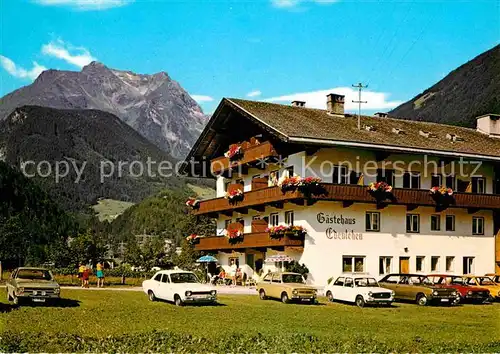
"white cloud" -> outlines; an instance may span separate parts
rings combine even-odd
[[[192,98],[199,103],[208,102],[214,101],[215,100],[211,97],[206,95],[191,95]]]
[[[11,75],[15,77],[25,79],[29,79],[33,80],[37,78],[41,72],[47,69],[47,68],[43,66],[38,64],[37,62],[33,62],[33,67],[28,70],[21,67],[17,65],[10,59],[4,56],[0,55],[0,65]]]
[[[322,5],[330,4],[338,2],[340,0],[271,0],[271,2],[274,7],[288,9],[294,8],[303,3],[309,2],[310,3],[314,3]]]
[[[261,96],[262,92],[259,90],[255,90],[250,92],[245,96],[252,98],[256,97]]]
[[[306,107],[324,109],[326,108],[326,95],[330,93],[335,93],[345,95],[345,109],[353,111],[357,110],[358,104],[351,101],[358,101],[358,91],[350,87],[337,87],[334,88],[309,92],[297,93],[265,99],[266,102],[289,103],[295,100],[306,102]],[[362,93],[362,100],[368,103],[362,104],[362,110],[385,109],[392,109],[403,103],[403,101],[392,101],[388,100],[390,94],[382,92],[377,92],[365,90]]]
[[[63,60],[80,68],[97,59],[93,57],[87,49],[82,47],[75,47],[70,45],[66,43],[61,40],[56,41],[51,41],[50,43],[43,45],[42,49],[42,53],[45,55],[52,56]]]
[[[34,0],[37,4],[48,6],[62,6],[71,7],[80,10],[103,10],[115,7],[119,7],[127,5],[135,0]]]

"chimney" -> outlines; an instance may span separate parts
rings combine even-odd
[[[500,138],[500,115],[496,114],[488,114],[478,117],[477,118],[477,131],[484,134],[488,135],[489,137]]]
[[[295,100],[291,102],[291,106],[296,107],[305,107],[306,102],[305,101],[301,101]]]
[[[327,111],[331,114],[340,116],[344,116],[344,108],[345,96],[332,93],[331,93],[327,95]]]
[[[375,113],[375,116],[380,118],[384,118],[388,117],[388,114],[383,112],[379,112]]]

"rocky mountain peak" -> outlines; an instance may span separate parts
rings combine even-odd
[[[33,84],[16,90],[0,99],[0,120],[4,119],[19,106],[32,105],[63,109],[96,109],[114,114],[156,145],[176,158],[181,159],[187,154],[208,121],[201,108],[182,87],[179,83],[175,81],[164,71],[150,75],[109,68],[101,62],[93,61],[78,72],[73,71],[49,70],[43,71]]]

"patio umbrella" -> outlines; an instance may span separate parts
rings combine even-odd
[[[218,260],[214,257],[210,255],[206,255],[201,257],[195,262],[201,263],[205,263],[218,262]]]
[[[218,262],[218,260],[214,257],[210,255],[206,255],[201,257],[195,262],[200,263],[206,263],[206,273],[208,279],[208,265],[208,264],[214,262]],[[209,279],[206,280],[210,281],[210,279]]]

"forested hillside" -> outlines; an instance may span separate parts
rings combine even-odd
[[[40,264],[46,262],[59,262],[61,255],[60,251],[67,248],[67,238],[76,236],[79,228],[74,217],[61,209],[43,190],[21,174],[10,167],[5,163],[0,161],[0,259],[5,267],[23,264]]]

